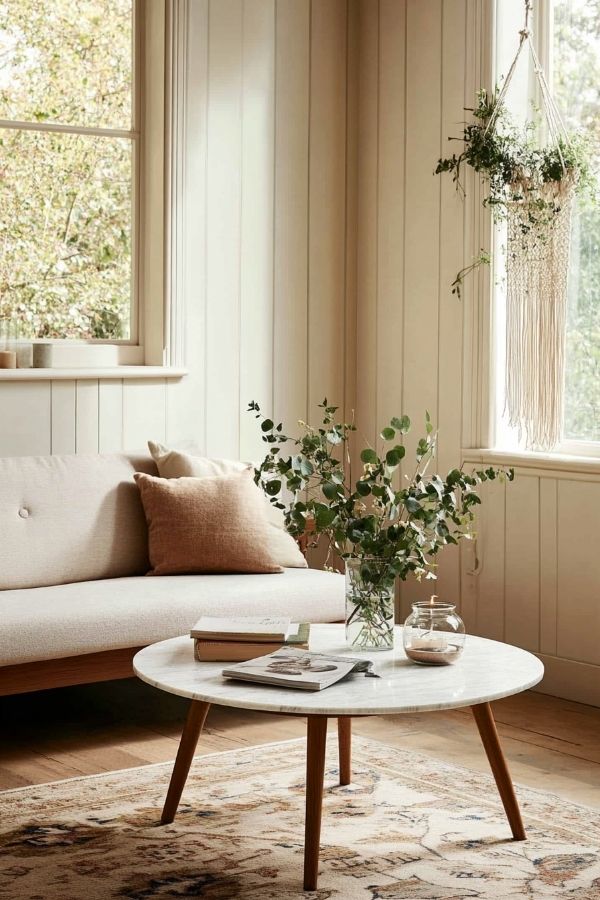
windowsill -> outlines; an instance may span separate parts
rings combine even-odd
[[[600,475],[600,457],[589,457],[560,454],[509,451],[480,448],[464,449],[461,452],[463,462],[516,467],[522,469],[549,470],[561,473],[583,473]]]
[[[62,368],[40,368],[0,369],[0,382],[29,381],[88,380],[111,379],[116,380],[139,379],[180,379],[189,373],[186,368],[157,366],[124,365],[109,367]]]

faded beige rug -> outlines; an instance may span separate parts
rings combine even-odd
[[[267,900],[301,897],[323,900],[458,900],[462,898],[536,898],[595,900],[600,898],[600,815],[537,791],[518,790],[529,840],[513,843],[492,778],[359,738],[354,739],[353,785],[343,788],[336,786],[336,744],[330,737],[324,804],[320,884],[317,892],[302,892],[305,745],[299,740],[196,758],[175,824],[161,827],[158,823],[172,764],[163,764],[0,793],[0,897],[15,900],[60,900],[188,898]]]

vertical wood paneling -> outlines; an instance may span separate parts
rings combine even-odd
[[[0,456],[45,455],[51,453],[51,386],[49,382],[43,383],[0,384]]]
[[[558,481],[553,478],[540,478],[540,649],[542,653],[555,655],[557,651],[557,627],[558,525]]]
[[[405,263],[402,252],[405,236],[404,225],[405,152],[406,120],[405,98],[406,88],[406,3],[395,0],[381,0],[379,22],[379,150],[378,177],[377,318],[377,349],[376,362],[377,372],[376,425],[379,430],[394,416],[402,414],[402,380],[403,308],[399,300],[404,277]]]
[[[359,20],[358,152],[357,211],[358,254],[357,263],[357,357],[360,376],[357,380],[356,402],[357,406],[357,423],[361,434],[374,445],[377,437],[377,281],[378,245],[379,97],[379,0],[359,0],[358,14]]]
[[[103,453],[120,451],[123,446],[123,382],[118,380],[99,380],[99,451]]]
[[[206,272],[207,276],[206,367],[206,420],[208,453],[217,456],[239,457],[240,403],[240,265],[242,122],[242,40],[243,0],[211,0],[209,14],[207,205],[206,211],[207,243]]]
[[[440,180],[439,260],[438,317],[438,379],[435,417],[438,430],[438,447],[437,464],[441,472],[446,473],[461,462],[461,436],[462,393],[458,388],[461,383],[462,357],[462,309],[460,301],[451,294],[450,285],[454,278],[464,254],[464,202],[450,178],[437,176]],[[446,155],[448,148],[447,136],[455,132],[464,112],[466,0],[445,0],[442,7],[442,100],[439,145],[440,156]],[[460,597],[460,566],[459,553],[449,547],[440,557],[437,588],[442,596]]]
[[[416,424],[408,447],[414,447],[423,422],[425,408],[435,415],[437,408],[438,366],[437,355],[440,236],[440,180],[432,177],[433,157],[440,141],[442,65],[441,43],[442,35],[442,0],[430,0],[426,3],[409,3],[407,9],[407,87],[406,110],[406,181],[405,196],[407,223],[405,234],[403,393],[403,408]]]
[[[441,0],[430,0],[426,3],[408,3],[406,22],[407,64],[405,188],[406,222],[404,237],[403,353],[402,406],[413,422],[413,430],[407,438],[407,462],[402,472],[412,471],[416,441],[424,431],[424,415],[426,409],[434,416],[437,409],[438,365],[438,308],[440,245],[440,181],[432,177],[433,162],[429,148],[437,148],[439,144],[442,95],[442,5]],[[426,599],[432,592],[430,583],[412,581],[407,587],[411,600]]]
[[[346,133],[346,0],[330,0],[326,3],[313,2],[311,8],[311,65],[310,74],[309,183],[308,370],[308,404],[311,421],[318,421],[317,405],[326,397],[340,406],[344,400],[343,377],[344,314],[345,298],[345,240],[346,218],[345,197]]]
[[[571,481],[560,479],[558,483],[558,578],[557,651],[559,656],[600,665],[600,565],[598,512],[600,508],[600,484],[586,481]]]
[[[206,389],[206,219],[208,52],[208,30],[209,0],[193,0],[188,9],[188,57],[185,118],[185,146],[182,151],[184,163],[183,183],[180,201],[182,205],[183,277],[183,303],[185,310],[184,358],[190,372],[184,379],[167,384],[167,441],[171,443],[191,441],[203,450],[206,445],[205,401]]]
[[[461,460],[462,367],[462,311],[460,301],[449,291],[464,253],[464,236],[463,232],[464,202],[451,179],[437,176],[440,180],[440,247],[438,339],[438,376],[436,420],[438,431],[438,467],[444,473],[459,465]],[[466,0],[446,0],[442,6],[442,107],[439,147],[440,157],[448,152],[448,135],[454,133],[464,113]],[[459,554],[449,548],[440,558],[438,588],[442,596],[460,597],[460,575]]]
[[[475,590],[475,628],[477,634],[498,640],[504,640],[505,597],[504,586],[506,521],[505,512],[506,492],[512,490],[512,483],[507,487],[499,481],[487,483],[481,490],[482,501],[476,525],[475,562],[478,566],[478,574],[467,578],[464,590],[467,595],[470,589]]]
[[[519,474],[506,490],[505,557],[504,583],[505,587],[505,641],[538,652],[540,643],[539,562],[539,479],[534,476]]]
[[[343,415],[344,421],[350,421],[355,412],[357,384],[357,307],[358,199],[357,183],[358,179],[358,120],[359,66],[360,54],[358,0],[348,0],[347,11],[346,98],[346,153],[345,184],[346,190],[345,265],[344,360],[344,384]]]
[[[241,248],[240,379],[240,454],[243,459],[256,460],[264,456],[264,447],[255,419],[245,412],[249,401],[256,400],[267,410],[273,410],[273,288],[274,162],[275,18],[275,0],[245,0],[243,26],[242,166]]]
[[[166,382],[160,379],[142,380],[131,380],[123,384],[123,446],[125,451],[146,451],[148,440],[164,442],[166,434]]]
[[[275,175],[274,242],[274,336],[273,359],[274,383],[274,413],[277,420],[285,419],[293,430],[297,419],[307,419],[308,344],[308,170],[310,67],[310,3],[305,0],[277,0],[276,13]]]
[[[76,452],[76,381],[57,381],[51,383],[51,454],[72,454]]]
[[[77,453],[97,453],[99,448],[99,383],[95,379],[76,382],[76,425],[75,429]]]

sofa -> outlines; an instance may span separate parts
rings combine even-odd
[[[188,632],[200,615],[240,616],[261,614],[284,615],[296,621],[329,622],[342,621],[344,613],[343,576],[308,568],[284,569],[283,573],[262,575],[212,574],[149,577],[147,528],[139,493],[133,479],[134,472],[158,473],[150,455],[101,454],[67,456],[0,458],[0,695],[131,676],[133,655],[143,646]]]

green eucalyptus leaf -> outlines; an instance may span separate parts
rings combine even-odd
[[[361,461],[366,464],[376,464],[379,462],[378,457],[376,453],[373,449],[369,448],[364,448],[360,455]]]
[[[386,455],[386,464],[391,468],[397,467],[405,456],[405,449],[402,445],[398,445],[391,449],[390,449]]]
[[[332,524],[336,517],[336,510],[323,506],[319,506],[316,512],[315,518],[317,527],[320,530],[326,529]]]
[[[407,433],[410,429],[411,425],[410,418],[404,414],[401,418],[393,417],[391,421],[391,425],[398,431],[402,433]]]
[[[392,427],[386,427],[381,431],[380,435],[383,440],[387,442],[393,440],[395,437],[395,429]]]
[[[337,498],[340,490],[340,486],[330,482],[327,482],[322,485],[322,491],[325,497],[329,500],[333,500]]]

